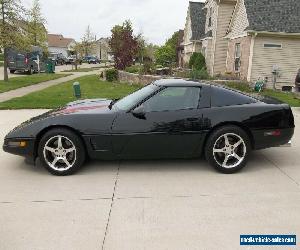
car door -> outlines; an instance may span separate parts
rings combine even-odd
[[[144,110],[142,116],[134,112],[129,112],[120,114],[113,123],[112,130],[112,140],[114,153],[118,155],[122,158],[151,158],[174,157],[189,157],[193,155],[203,140],[203,123],[204,119],[201,107],[208,106],[210,102],[205,98],[201,98],[201,92],[203,91],[201,87],[166,87],[157,93],[152,97],[141,104],[135,110]]]

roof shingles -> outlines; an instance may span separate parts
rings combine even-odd
[[[75,40],[71,38],[64,38],[62,35],[58,34],[48,34],[48,46],[51,47],[67,48],[72,42],[75,42]]]
[[[189,7],[191,22],[192,36],[191,40],[200,40],[203,35],[205,34],[205,30],[206,14],[204,9],[205,4],[200,2],[189,2]]]
[[[300,33],[300,0],[244,0],[248,18],[249,22],[249,26],[247,30],[263,31],[274,32]]]

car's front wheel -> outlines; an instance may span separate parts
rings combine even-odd
[[[83,164],[85,160],[85,150],[84,145],[80,137],[79,137],[74,133],[70,130],[58,128],[59,129],[53,129],[47,132],[42,138],[40,142],[38,151],[40,159],[42,163],[49,172],[54,175],[63,176],[72,174],[79,170]]]
[[[242,169],[246,165],[251,148],[250,140],[246,132],[240,128],[236,126],[225,126],[218,129],[211,134],[207,141],[205,149],[205,155],[208,162],[219,171],[223,173],[229,174],[234,173]]]

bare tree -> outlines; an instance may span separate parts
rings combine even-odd
[[[47,31],[45,27],[46,21],[41,12],[41,8],[39,0],[34,0],[33,3],[32,7],[29,11],[29,19],[27,23],[28,27],[29,41],[30,44],[36,46],[43,48],[45,52],[47,48],[46,44],[47,40]]]
[[[0,0],[0,41],[0,45],[4,50],[4,81],[8,81],[8,74],[7,69],[8,67],[7,62],[7,58],[8,48],[28,48],[28,44],[25,38],[26,31],[24,30],[25,16],[25,10],[21,4],[20,0]]]
[[[88,56],[92,49],[95,42],[95,36],[92,32],[89,25],[88,26],[82,39],[82,46],[84,50],[85,55]]]

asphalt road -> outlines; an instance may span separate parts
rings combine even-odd
[[[257,247],[239,247],[239,234],[296,234],[298,238],[298,247],[263,247],[263,249],[300,249],[300,166],[299,162],[300,142],[300,110],[294,110],[297,128],[292,148],[275,148],[252,153],[247,167],[242,172],[232,175],[225,175],[215,172],[203,159],[187,160],[103,162],[99,161],[90,162],[77,175],[66,177],[55,177],[50,175],[42,167],[27,165],[22,158],[7,154],[0,150],[0,249],[110,249],[114,250],[139,249],[193,249],[214,250],[257,249]],[[22,110],[20,111],[0,111],[0,142],[8,131],[21,122],[43,111]]]

